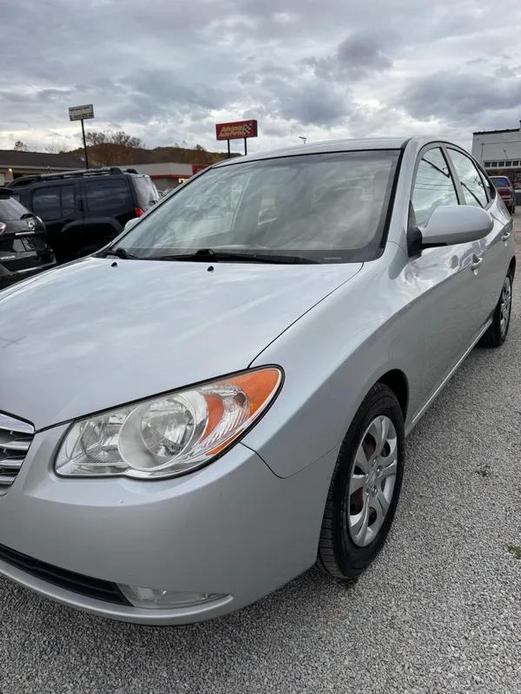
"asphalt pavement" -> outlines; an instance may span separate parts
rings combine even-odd
[[[182,628],[151,628],[106,621],[68,609],[0,579],[0,693],[148,693],[173,692],[206,693],[307,692],[386,693],[450,693],[521,694],[521,367],[521,274],[515,286],[515,300],[509,339],[500,350],[475,349],[409,438],[404,486],[393,530],[381,556],[354,586],[345,588],[313,569],[255,605],[220,620]]]

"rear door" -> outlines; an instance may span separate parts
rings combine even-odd
[[[486,237],[474,243],[474,264],[479,263],[474,271],[477,280],[476,287],[476,307],[478,311],[478,325],[484,324],[490,316],[498,301],[511,258],[511,251],[507,243],[512,233],[513,223],[509,213],[484,173],[480,171],[474,161],[465,153],[453,147],[448,147],[447,152],[460,185],[464,204],[481,207],[490,211],[494,224],[493,229]]]

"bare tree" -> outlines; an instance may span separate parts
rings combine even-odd
[[[91,130],[86,133],[86,140],[89,145],[94,146],[107,144],[111,144],[131,148],[142,148],[143,145],[140,139],[122,131],[95,131]]]
[[[14,145],[14,150],[16,151],[20,151],[27,152],[28,148],[26,144],[22,141],[21,140],[17,140]]]

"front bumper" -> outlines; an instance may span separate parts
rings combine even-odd
[[[312,565],[315,560],[324,506],[334,459],[332,454],[288,479],[278,478],[252,450],[239,443],[215,463],[190,475],[176,479],[144,482],[122,478],[96,479],[62,479],[54,474],[52,464],[56,448],[67,427],[61,426],[36,434],[16,480],[0,500],[0,545],[41,562],[88,577],[114,583],[180,591],[220,594],[225,596],[204,605],[171,609],[146,609],[117,604],[84,595],[34,575],[9,560],[0,559],[0,573],[28,587],[63,603],[114,619],[151,624],[184,624],[221,615],[255,601],[288,581]]]

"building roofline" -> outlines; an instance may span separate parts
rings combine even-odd
[[[4,164],[0,163],[0,169],[9,169],[9,168],[18,170],[25,169],[30,170],[39,169],[37,170],[43,169],[51,171],[62,171],[77,170],[77,165],[76,167],[68,166],[52,166],[42,165],[44,166],[30,165]]]
[[[477,131],[473,132],[473,135],[488,134],[510,133],[511,132],[521,132],[521,128],[514,128],[510,129],[501,129],[495,130],[481,131]]]

